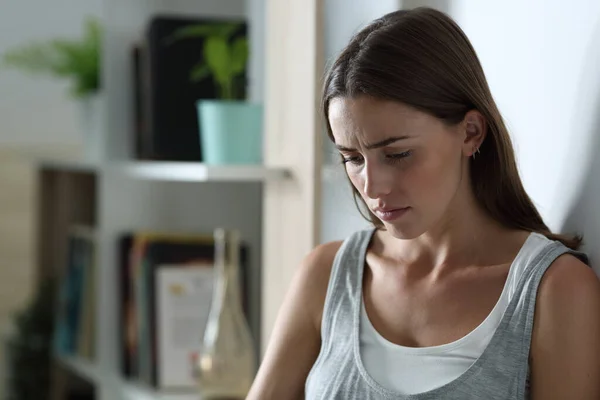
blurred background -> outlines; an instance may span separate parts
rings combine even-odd
[[[212,233],[221,226],[241,232],[240,298],[257,353],[261,355],[280,302],[296,265],[314,244],[346,238],[351,232],[368,226],[355,208],[345,176],[324,133],[317,109],[321,78],[328,65],[356,31],[373,19],[396,9],[431,6],[450,14],[466,32],[480,57],[492,91],[512,135],[524,185],[552,230],[584,233],[585,249],[595,264],[600,238],[600,162],[596,156],[600,146],[600,2],[590,0],[467,1],[363,0],[0,0],[0,317],[0,400],[46,399],[198,399],[198,392],[188,357],[201,344],[212,292],[199,289],[208,282],[198,266],[214,265]],[[187,309],[175,294],[189,293]],[[178,323],[177,334],[168,329]]]

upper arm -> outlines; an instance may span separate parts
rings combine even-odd
[[[563,255],[557,259],[547,271],[539,286],[535,313],[531,352],[531,395],[533,400],[551,400],[555,399],[592,400],[600,399],[600,282],[593,270],[571,255]]]
[[[315,248],[303,261],[296,272],[279,312],[265,355],[247,399],[251,400],[288,399],[297,399],[302,397],[306,378],[320,350],[320,326],[324,303],[331,270],[335,255],[340,246],[340,242],[332,242]]]

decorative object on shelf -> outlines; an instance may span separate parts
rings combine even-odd
[[[189,30],[193,27],[203,26],[206,31],[230,26],[235,28],[230,37],[232,41],[246,37],[247,25],[244,19],[229,19],[209,17],[195,17],[157,14],[149,21],[143,38],[132,48],[131,57],[134,73],[134,86],[135,132],[136,154],[138,159],[161,161],[184,161],[203,162],[202,135],[196,104],[199,99],[218,99],[222,97],[216,75],[210,73],[202,77],[202,72],[195,67],[204,56],[203,52],[209,37]],[[236,75],[231,91],[236,97],[244,98],[246,89],[246,73]],[[191,70],[196,70],[197,81],[189,78]]]
[[[171,41],[200,37],[205,38],[201,59],[191,70],[189,79],[196,84],[211,76],[215,83],[218,96],[216,100],[199,99],[197,104],[203,162],[213,165],[228,164],[260,164],[262,160],[262,106],[245,101],[245,76],[248,57],[248,41],[245,35],[236,34],[240,29],[240,24],[225,23],[218,25],[197,24],[185,27],[175,32]]]
[[[52,336],[54,328],[54,305],[55,285],[52,280],[46,280],[40,286],[30,304],[14,316],[12,333],[7,339],[5,348],[7,363],[7,384],[5,400],[35,400],[47,398],[51,386],[50,382],[52,359]]]
[[[98,20],[90,17],[85,20],[83,37],[77,40],[71,39],[53,39],[48,41],[31,43],[8,50],[3,56],[3,64],[8,67],[14,68],[37,75],[47,75],[64,79],[69,79],[73,82],[69,93],[77,101],[81,120],[83,148],[84,158],[89,161],[99,161],[102,156],[102,142],[101,138],[104,116],[102,107],[103,103],[100,87],[100,64],[102,40],[102,30]]]
[[[244,164],[262,164],[262,109],[260,105],[241,102],[209,100],[199,100],[197,104],[201,129],[201,135],[204,163],[211,165]]]
[[[54,39],[49,41],[32,43],[10,49],[3,54],[3,61],[6,66],[22,70],[30,73],[48,75],[61,78],[67,78],[72,80],[71,95],[78,98],[97,93],[100,87],[100,64],[101,30],[99,22],[95,19],[89,18],[85,22],[84,36],[80,40],[62,39]]]
[[[100,91],[83,97],[77,102],[79,121],[79,125],[82,132],[83,146],[83,159],[89,162],[98,163],[106,159],[106,153],[104,140],[105,134],[105,122],[106,118],[105,105],[105,95]]]
[[[203,399],[245,399],[254,378],[256,365],[256,353],[249,327],[242,308],[239,275],[240,266],[239,257],[239,233],[234,230],[225,230],[220,228],[215,231],[215,269],[216,277],[210,311],[204,335],[203,346],[198,355],[194,358],[196,374]]]

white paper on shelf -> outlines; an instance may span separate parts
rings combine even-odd
[[[191,365],[191,356],[200,350],[210,308],[213,290],[214,268],[205,265],[193,266],[162,266],[157,269],[156,283],[157,305],[157,322],[158,354],[158,388],[191,388],[196,386]]]

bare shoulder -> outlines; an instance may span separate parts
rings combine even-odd
[[[297,268],[289,289],[281,306],[262,362],[247,399],[257,400],[278,399],[297,399],[304,398],[303,394],[304,382],[319,353],[321,344],[320,332],[323,309],[330,274],[335,256],[340,247],[341,242],[333,242],[318,246],[308,253]]]
[[[342,244],[342,241],[335,241],[319,245],[306,255],[299,268],[296,278],[296,283],[304,287],[304,297],[309,303],[316,327],[320,332],[320,327],[323,309],[328,285],[334,260],[336,255]]]
[[[600,280],[591,268],[572,255],[561,255],[546,271],[538,289],[530,357],[532,368],[531,382],[532,400],[563,399],[563,398],[592,399],[600,398],[600,358],[596,356],[600,351]]]
[[[579,306],[581,302],[593,304],[600,300],[600,281],[594,270],[574,256],[569,254],[564,254],[556,259],[543,276],[538,292],[538,302],[542,307],[546,305],[550,306],[553,313],[558,312],[567,307]],[[569,312],[577,312],[577,310],[570,309]]]
[[[594,270],[572,255],[566,254],[557,258],[548,269],[541,280],[537,295],[536,314],[538,314],[539,328],[544,329],[556,329],[557,324],[562,326],[566,323],[575,322],[574,319],[578,319],[583,324],[588,317],[600,318],[600,281]]]
[[[304,273],[311,275],[311,277],[319,279],[320,278],[329,278],[334,259],[338,251],[342,244],[342,241],[333,241],[317,246],[309,253],[305,257],[300,267]]]

